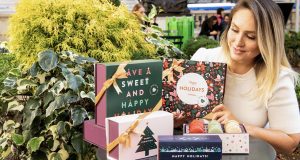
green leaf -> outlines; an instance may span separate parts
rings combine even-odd
[[[17,83],[17,78],[13,77],[7,77],[3,82],[4,86],[11,88],[13,88]]]
[[[30,98],[27,102],[25,106],[27,106],[25,107],[31,110],[33,110],[40,107],[41,105],[41,101],[38,99]]]
[[[73,147],[76,151],[77,153],[84,154],[86,152],[87,148],[87,142],[86,144],[83,140],[83,135],[80,133],[74,133],[71,139],[71,143]]]
[[[52,92],[47,92],[43,98],[44,106],[47,106],[50,102],[54,100],[54,96]]]
[[[31,139],[30,139],[27,144],[27,149],[31,151],[32,152],[33,152],[37,151],[40,147],[41,143],[44,141],[44,137],[35,137]]]
[[[37,76],[38,70],[38,66],[37,62],[35,62],[30,69],[30,75],[33,77]]]
[[[43,93],[48,89],[48,84],[42,83],[44,84],[39,85],[35,93],[35,96],[39,96]]]
[[[81,91],[80,94],[81,98],[88,98],[92,100],[93,101],[95,101],[95,93],[94,92],[90,92],[86,94],[84,91]]]
[[[63,135],[68,133],[67,132],[66,126],[69,125],[69,124],[62,121],[61,121],[57,123],[57,131],[58,135],[63,136]]]
[[[12,111],[22,111],[24,108],[24,106],[19,104],[16,100],[8,103],[7,112]]]
[[[65,94],[65,98],[63,98],[67,101],[65,102],[69,104],[77,102],[80,100],[80,97],[75,94],[74,91],[70,90]]]
[[[20,77],[21,75],[21,70],[18,68],[14,68],[12,69],[8,72],[8,76],[13,77]]]
[[[39,54],[39,58],[38,62],[40,66],[44,71],[48,72],[55,68],[56,67],[58,63],[58,59],[57,55],[54,51],[50,50],[46,50],[40,53]]]
[[[13,133],[12,135],[12,139],[15,144],[19,146],[21,146],[25,141],[23,135],[21,135]]]
[[[81,76],[77,75],[74,76],[73,74],[68,74],[67,77],[68,87],[77,93],[78,92],[80,87],[81,87],[81,85],[85,83],[85,81]]]
[[[64,89],[64,85],[62,81],[57,81],[54,85],[50,90],[54,95],[59,95],[62,90]]]
[[[38,108],[37,108],[33,110],[32,111],[29,107],[25,107],[25,109],[23,117],[24,121],[23,119],[23,129],[29,129],[33,121],[36,117],[37,115],[38,117],[39,111],[38,113]]]
[[[47,109],[46,110],[46,117],[47,117],[52,114],[53,114],[54,110],[55,110],[64,106],[64,96],[60,96],[56,97],[54,101],[50,103]]]
[[[73,125],[76,126],[82,124],[84,120],[87,116],[87,111],[83,108],[72,108],[71,111],[71,118],[73,122]]]

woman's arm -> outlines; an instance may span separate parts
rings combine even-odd
[[[262,128],[247,124],[244,124],[245,127],[250,136],[252,136],[263,140],[267,142],[273,146],[277,152],[284,153],[290,153],[294,151],[297,147],[300,141],[300,133],[298,134],[288,134],[282,131],[272,129]],[[217,106],[211,111],[214,113],[213,119],[217,119],[220,123],[224,124],[229,120],[235,120],[240,122],[230,111],[227,107],[222,104]],[[290,124],[285,124],[288,125]]]
[[[282,153],[292,153],[297,147],[300,141],[300,134],[287,134],[283,132],[278,130],[268,129],[257,127],[250,125],[245,124],[245,127],[248,133],[252,136],[263,140],[267,142],[273,146],[277,152]]]

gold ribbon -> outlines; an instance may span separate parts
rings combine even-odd
[[[116,80],[119,79],[127,78],[127,74],[125,68],[126,64],[127,66],[127,61],[126,63],[123,63],[118,66],[117,70],[112,77],[112,78],[109,79],[104,82],[103,86],[100,91],[97,95],[95,99],[95,104],[97,105],[100,100],[107,89],[112,85],[113,85],[118,94],[122,93],[122,92],[117,83]]]
[[[137,127],[141,120],[142,120],[147,116],[153,112],[157,111],[161,108],[162,102],[161,98],[160,100],[152,110],[151,112],[144,113],[139,116],[130,126],[127,130],[114,140],[109,144],[107,146],[107,151],[108,153],[113,149],[119,144],[122,144],[126,146],[126,147],[130,146],[131,142],[131,137],[129,136],[133,133],[137,133],[134,131],[136,127]]]
[[[173,59],[173,63],[172,63],[171,67],[163,71],[163,77],[164,79],[167,75],[168,77],[168,83],[175,82],[174,78],[173,73],[174,70],[182,74],[182,71],[186,68],[184,68],[180,66],[179,65],[183,62],[185,61],[183,60],[178,60],[178,61],[175,59]]]

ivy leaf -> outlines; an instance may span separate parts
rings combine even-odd
[[[78,92],[80,87],[81,87],[81,85],[85,83],[85,81],[81,76],[77,75],[74,76],[73,74],[68,74],[66,80],[67,78],[68,86],[68,87],[77,93]]]
[[[87,116],[87,111],[83,108],[72,108],[71,111],[71,118],[73,122],[73,125],[76,126],[82,124],[84,120]]]
[[[72,137],[71,139],[71,143],[73,147],[76,151],[78,153],[82,154],[86,152],[87,148],[87,142],[86,144],[83,140],[83,135],[81,133],[77,133],[75,132]]]
[[[50,102],[54,100],[54,96],[52,92],[47,92],[43,98],[44,106],[47,106]]]
[[[32,152],[33,152],[37,151],[40,147],[41,143],[44,141],[44,137],[35,137],[31,139],[30,139],[27,144],[27,149],[31,151]]]
[[[48,84],[44,83],[40,85],[39,85],[35,93],[35,96],[39,96],[43,93],[48,89]]]
[[[38,99],[31,98],[27,101],[26,105],[26,109],[27,108],[31,110],[33,110],[40,107],[41,105],[41,101]]]
[[[15,144],[19,146],[21,146],[25,141],[24,137],[21,135],[13,133],[12,135],[12,139]]]
[[[80,97],[75,94],[72,90],[69,90],[65,95],[66,104],[67,103],[69,104],[77,102],[80,100]]]
[[[38,62],[40,66],[44,71],[48,72],[55,68],[57,66],[58,62],[58,58],[56,53],[52,50],[46,50],[40,53],[39,54],[39,58]]]
[[[81,98],[90,98],[94,103],[95,99],[95,93],[93,92],[88,92],[87,94],[83,91],[81,91],[80,94]]]
[[[12,69],[8,72],[8,76],[13,77],[20,77],[21,75],[21,70],[18,68],[14,68]]]
[[[22,111],[24,108],[24,106],[19,104],[16,100],[8,103],[7,112],[12,111]]]
[[[62,81],[57,81],[54,85],[50,90],[54,95],[59,95],[62,90],[64,89],[64,85]]]
[[[12,88],[16,85],[17,81],[17,78],[13,77],[7,77],[3,82],[4,86],[11,88]]]
[[[23,118],[24,119],[23,122],[23,129],[28,129],[31,125],[33,121],[36,117],[38,114],[38,108],[37,108],[33,110],[29,109],[31,108],[25,107],[25,112],[24,110],[25,115],[24,113]]]
[[[37,62],[35,62],[30,69],[30,75],[33,77],[37,76],[38,70],[38,66]]]
[[[46,110],[46,117],[47,117],[53,113],[54,111],[55,110],[64,106],[64,96],[59,96],[57,97],[56,97],[54,101],[50,103],[47,109]]]

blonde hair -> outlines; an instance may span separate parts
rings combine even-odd
[[[227,35],[231,24],[232,17],[238,10],[243,9],[249,9],[253,13],[256,23],[257,39],[259,50],[261,54],[256,57],[254,67],[256,75],[257,90],[255,95],[266,105],[269,98],[270,98],[273,90],[278,80],[280,69],[282,67],[292,68],[291,67],[286,56],[284,44],[284,24],[282,12],[277,4],[271,0],[240,0],[236,5],[232,11],[230,16],[230,20],[228,26],[222,35],[220,44],[224,50],[227,59],[230,67],[230,53],[227,39]],[[295,81],[297,76],[295,72],[291,70],[295,77]]]

